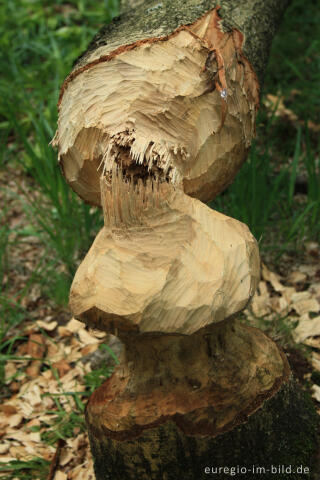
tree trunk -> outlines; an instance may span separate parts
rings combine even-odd
[[[265,478],[302,478],[296,467],[311,468],[311,458],[316,445],[316,418],[312,406],[292,380],[286,357],[272,340],[260,331],[242,324],[237,318],[255,292],[259,275],[259,256],[257,244],[246,226],[209,208],[201,202],[211,200],[231,182],[245,159],[255,131],[255,119],[259,101],[259,84],[262,80],[271,40],[288,0],[223,0],[218,4],[212,0],[156,1],[128,0],[122,4],[123,13],[98,33],[63,84],[59,102],[59,122],[54,144],[58,146],[60,164],[70,186],[86,201],[103,207],[104,226],[78,270],[71,287],[70,304],[74,316],[92,326],[117,335],[124,344],[124,358],[110,379],[94,392],[87,405],[86,415],[97,480],[205,478],[209,474],[225,478],[237,475],[255,479],[262,472]]]
[[[141,433],[138,439],[118,440],[100,430],[93,429],[89,421],[89,435],[92,452],[95,462],[95,471],[97,480],[122,480],[126,479],[157,480],[176,480],[180,478],[187,480],[195,480],[209,478],[225,479],[230,478],[253,480],[261,478],[268,480],[300,480],[304,478],[318,479],[319,472],[313,457],[317,443],[316,431],[318,422],[318,416],[311,401],[292,380],[282,385],[280,390],[256,412],[248,418],[244,415],[241,425],[219,436],[186,435],[174,422],[165,422]],[[90,403],[86,412],[88,417],[90,409]]]

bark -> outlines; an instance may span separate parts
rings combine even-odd
[[[271,43],[286,7],[290,4],[290,0],[219,0],[177,0],[173,2],[169,0],[121,0],[121,7],[122,14],[116,24],[111,23],[102,29],[93,40],[86,51],[78,60],[80,65],[88,53],[114,38],[121,37],[119,43],[124,44],[124,34],[122,29],[125,25],[125,38],[135,37],[135,41],[145,38],[155,37],[155,31],[158,31],[161,24],[161,35],[165,36],[183,24],[193,23],[199,17],[212,8],[220,6],[221,8],[219,12],[226,29],[236,28],[244,34],[245,40],[243,51],[253,66],[261,84],[268,59]]]
[[[137,439],[125,441],[119,441],[91,428],[89,434],[92,451],[95,461],[96,480],[136,480],[176,480],[180,478],[187,480],[198,480],[208,478],[226,479],[231,478],[251,480],[264,479],[300,480],[304,478],[318,479],[319,471],[316,465],[317,434],[318,417],[310,399],[291,378],[272,398],[264,403],[262,408],[248,418],[242,418],[244,424],[216,437],[194,436],[184,435],[174,422],[167,422],[146,431]]]

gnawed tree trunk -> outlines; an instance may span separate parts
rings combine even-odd
[[[132,0],[123,5],[124,13],[99,33],[63,84],[59,102],[59,123],[54,142],[58,147],[61,167],[72,188],[86,201],[103,207],[104,226],[78,270],[71,289],[70,304],[74,316],[90,325],[117,335],[125,346],[124,359],[113,375],[89,399],[86,414],[97,479],[198,479],[206,476],[205,467],[264,464],[269,468],[276,452],[278,464],[309,464],[315,445],[315,422],[313,410],[292,381],[286,358],[274,342],[259,330],[243,325],[237,318],[255,292],[259,275],[259,254],[256,242],[245,225],[210,209],[201,202],[211,200],[231,182],[245,159],[254,134],[255,119],[259,101],[259,82],[262,78],[271,39],[287,1],[221,1],[219,6],[210,0],[163,2]],[[266,444],[254,446],[261,437]],[[304,411],[299,421],[296,414]],[[301,439],[299,428],[306,436]]]

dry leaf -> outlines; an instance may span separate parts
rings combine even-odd
[[[60,360],[59,362],[56,362],[52,364],[52,367],[57,369],[58,373],[60,378],[64,376],[67,372],[71,370],[71,368],[69,364],[64,360]]]
[[[9,416],[17,413],[17,408],[15,406],[8,404],[2,404],[1,406],[0,404],[0,409],[4,414]]]
[[[45,344],[44,337],[40,334],[31,334],[29,337],[27,348],[27,354],[33,358],[36,359],[42,359],[44,355],[45,351]]]

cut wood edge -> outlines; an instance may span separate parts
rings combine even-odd
[[[88,203],[100,205],[100,191],[99,178],[101,174],[110,174],[115,163],[121,166],[127,175],[161,176],[176,185],[181,185],[185,193],[208,202],[230,184],[246,157],[248,149],[255,132],[255,118],[259,100],[258,82],[252,67],[241,51],[244,36],[238,31],[222,32],[217,9],[212,9],[190,26],[183,25],[166,37],[142,40],[136,44],[120,47],[108,55],[102,55],[71,73],[66,81],[69,88],[63,87],[59,113],[58,129],[52,144],[59,147],[59,157],[62,170],[69,184]],[[107,45],[99,48],[100,53],[111,48]]]

